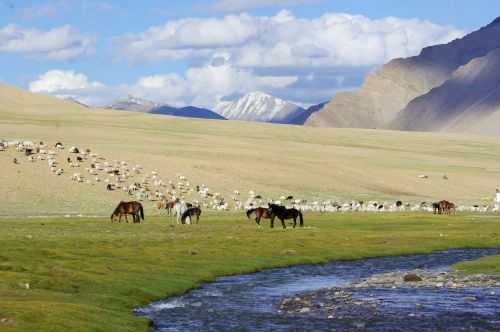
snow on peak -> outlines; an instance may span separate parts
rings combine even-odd
[[[232,102],[221,102],[215,107],[215,111],[226,118],[234,120],[257,121],[267,122],[276,121],[283,119],[292,112],[296,111],[301,108],[294,104],[281,99],[259,91],[255,91],[247,94],[239,99]]]

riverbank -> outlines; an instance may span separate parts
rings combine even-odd
[[[306,228],[292,230],[258,228],[242,216],[220,214],[202,218],[200,225],[186,226],[171,226],[166,218],[147,218],[144,224],[110,224],[107,219],[84,218],[2,219],[0,237],[0,326],[3,331],[148,331],[149,319],[132,316],[131,309],[158,299],[180,294],[218,276],[253,272],[265,268],[381,256],[422,253],[453,248],[500,247],[500,221],[494,220],[480,221],[472,220],[469,215],[459,215],[451,217],[402,213],[398,214],[372,214],[306,215]]]

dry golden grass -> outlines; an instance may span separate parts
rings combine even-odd
[[[0,138],[42,140],[51,143],[62,141],[68,146],[87,147],[109,159],[119,159],[141,164],[149,171],[156,169],[164,178],[171,179],[178,173],[186,175],[193,184],[205,184],[229,198],[232,191],[238,189],[245,196],[250,188],[266,196],[294,195],[305,199],[363,199],[427,201],[444,198],[460,202],[475,203],[482,197],[492,195],[496,185],[500,184],[500,140],[496,138],[444,134],[345,129],[330,129],[225,121],[194,120],[155,115],[85,108],[73,103],[33,94],[0,85]],[[0,152],[0,202],[0,214],[49,214],[60,213],[107,214],[116,201],[128,197],[123,193],[106,193],[103,184],[96,186],[72,184],[68,178],[73,170],[60,177],[51,175],[45,162],[29,164],[23,160],[18,167],[11,162],[15,152]],[[429,179],[418,179],[418,174],[427,174]],[[443,173],[450,179],[442,180]]]

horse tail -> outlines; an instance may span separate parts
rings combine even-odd
[[[140,217],[143,219],[141,220],[145,220],[144,215],[144,210],[142,204],[140,204],[139,207]]]
[[[300,220],[300,225],[301,227],[305,225],[304,224],[303,215],[301,211],[299,210],[298,212]]]

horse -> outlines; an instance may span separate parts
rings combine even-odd
[[[440,203],[438,202],[434,202],[433,204],[432,202],[433,212],[435,214],[441,214],[442,212],[440,205]]]
[[[167,215],[172,215],[172,211],[175,205],[176,201],[174,199],[173,201],[169,201],[165,203],[165,208],[167,212]]]
[[[144,221],[144,212],[143,207],[141,203],[135,201],[129,202],[125,202],[121,201],[116,208],[112,214],[110,218],[112,223],[118,216],[118,221],[121,222],[122,215],[125,215],[126,220],[128,224],[127,214],[131,214],[133,217],[133,223],[140,223],[141,217]]]
[[[177,223],[178,225],[181,218],[181,217],[187,209],[193,207],[191,203],[187,203],[187,202],[176,199],[173,206],[174,214],[176,217]]]
[[[202,212],[200,208],[198,207],[190,207],[182,214],[181,218],[181,222],[182,224],[186,224],[186,223],[186,219],[189,218],[189,223],[187,223],[188,224],[192,224],[192,217],[195,216],[196,216],[196,224],[198,224],[199,220],[199,218]]]
[[[285,220],[288,219],[293,219],[294,221],[293,227],[295,228],[297,219],[298,217],[300,222],[300,226],[303,228],[304,224],[302,212],[294,208],[288,209],[286,207],[274,204],[269,204],[269,209],[273,215],[271,219],[271,228],[275,227],[274,226],[274,218],[277,217],[281,222],[284,229],[286,229]]]
[[[456,212],[455,204],[451,202],[444,200],[443,200],[439,202],[439,206],[443,214],[449,214],[447,215],[455,214]]]
[[[253,214],[254,214],[256,223],[260,226],[260,222],[261,218],[270,219],[272,219],[273,216],[271,210],[266,208],[260,207],[256,207],[258,208],[254,208],[247,210],[246,214],[248,219],[250,219]]]

